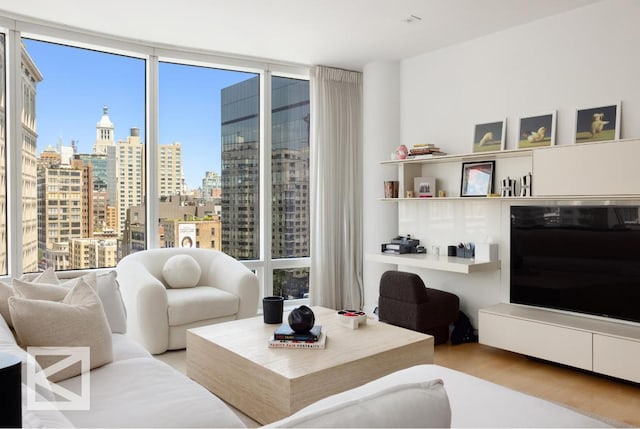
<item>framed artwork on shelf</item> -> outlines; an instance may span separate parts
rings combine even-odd
[[[521,117],[519,121],[518,144],[518,149],[530,148],[547,146],[551,146],[555,145],[556,124],[556,110],[550,113],[531,116]]]
[[[615,104],[581,109],[576,111],[576,118],[574,142],[579,143],[602,141],[616,140],[620,139],[621,101]]]
[[[491,160],[492,161],[470,162],[464,162],[462,165],[461,192],[459,194],[463,197],[485,197],[489,194],[493,193],[493,187],[495,172],[495,161]]]
[[[436,196],[436,178],[431,176],[427,177],[418,177],[414,178],[414,197],[421,198],[430,198]]]
[[[504,121],[479,124],[475,125],[472,151],[473,153],[490,151],[505,150],[506,125],[506,118]]]

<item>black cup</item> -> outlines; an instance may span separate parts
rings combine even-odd
[[[451,246],[451,245],[447,247],[448,252],[448,256],[456,256],[456,246]]]
[[[269,296],[263,298],[263,309],[264,323],[271,324],[278,324],[282,323],[283,317],[283,308],[284,298],[279,296]]]

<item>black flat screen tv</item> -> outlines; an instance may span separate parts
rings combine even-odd
[[[521,304],[611,318],[640,323],[640,206],[620,205],[604,205],[538,206],[511,206],[510,247],[510,303]]]

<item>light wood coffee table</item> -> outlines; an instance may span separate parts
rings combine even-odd
[[[264,324],[262,316],[187,330],[187,375],[221,398],[260,423],[265,424],[281,419],[322,398],[352,388],[400,369],[416,365],[433,363],[433,337],[428,335],[386,324],[369,318],[366,324],[352,330],[338,321],[335,311],[320,307],[313,307],[316,323],[321,325],[327,337],[325,349],[269,349],[267,342],[278,325]]]

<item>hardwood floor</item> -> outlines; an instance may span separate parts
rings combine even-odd
[[[447,344],[435,346],[434,363],[466,373],[528,394],[573,407],[583,412],[605,417],[636,427],[640,427],[640,384],[629,383],[535,359],[531,359],[521,355],[475,343],[467,343],[454,346]]]
[[[629,383],[566,367],[534,359],[521,355],[475,343],[467,343],[454,346],[447,344],[435,346],[434,363],[466,373],[522,392],[574,408],[584,413],[608,418],[633,427],[640,427],[640,384]],[[185,350],[170,352],[155,356],[186,374]],[[257,427],[261,425],[238,412],[239,416],[248,427]]]

